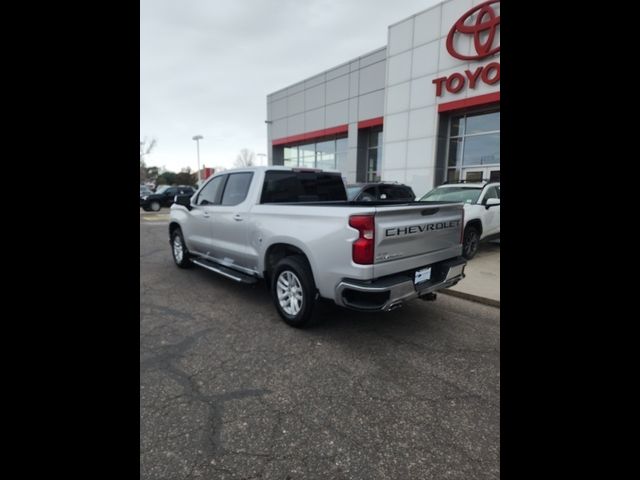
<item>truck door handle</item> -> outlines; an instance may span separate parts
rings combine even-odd
[[[236,221],[242,221],[243,219],[243,217],[239,214],[235,214],[234,216],[233,214],[233,219]]]
[[[205,211],[203,211],[203,217],[205,218],[209,218],[209,212]]]

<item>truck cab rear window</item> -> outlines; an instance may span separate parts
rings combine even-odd
[[[266,171],[261,199],[261,203],[313,202],[332,201],[347,201],[346,190],[341,175],[321,172]]]

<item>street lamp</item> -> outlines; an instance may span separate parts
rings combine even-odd
[[[198,187],[200,184],[201,180],[200,161],[199,144],[199,140],[203,139],[203,135],[196,135],[192,137],[192,140],[195,140],[197,145],[197,158],[198,178]]]
[[[262,153],[258,153],[257,156],[260,157],[266,157],[266,154]],[[262,160],[261,158],[259,165],[262,165]],[[266,166],[266,163],[265,164]]]

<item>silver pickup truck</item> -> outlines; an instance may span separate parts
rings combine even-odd
[[[176,197],[171,209],[170,242],[175,263],[183,269],[194,264],[239,282],[252,283],[265,278],[277,310],[285,322],[292,326],[303,327],[310,325],[315,304],[320,297],[332,300],[339,306],[366,311],[388,311],[399,307],[407,300],[419,297],[425,300],[435,299],[435,291],[454,285],[463,278],[466,261],[461,257],[463,217],[463,204],[446,202],[348,202],[343,178],[338,172],[270,166],[230,170],[214,175],[191,197]]]

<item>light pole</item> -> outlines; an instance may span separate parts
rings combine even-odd
[[[200,186],[201,179],[200,162],[199,144],[199,140],[203,139],[203,135],[195,135],[195,136],[191,138],[196,141],[197,147],[197,158],[198,178],[198,186]]]
[[[266,154],[262,153],[258,153],[257,155],[260,159],[260,157],[266,157]],[[261,159],[259,165],[262,165],[262,158]],[[266,163],[265,164],[266,166]]]

